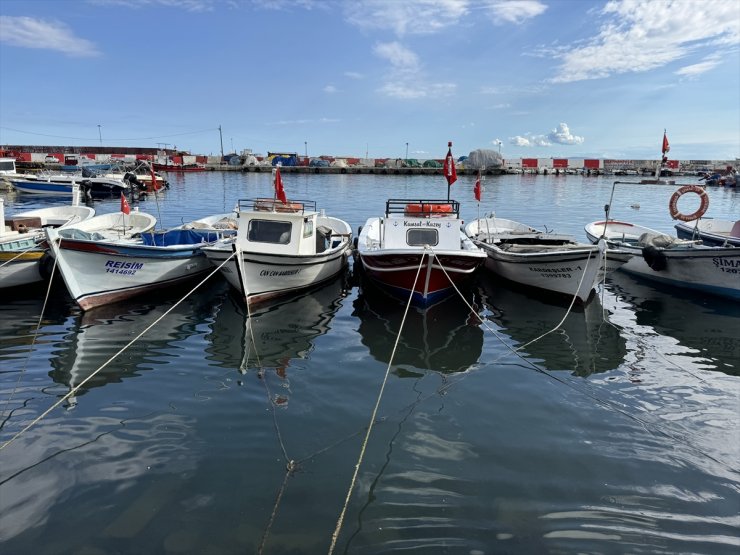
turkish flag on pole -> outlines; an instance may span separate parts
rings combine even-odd
[[[120,211],[125,214],[130,214],[130,206],[127,201],[122,191],[121,194],[121,202]]]
[[[667,153],[670,149],[669,143],[667,137],[666,133],[664,130],[664,134],[662,146],[662,150],[663,154]]]
[[[481,174],[479,170],[478,174],[474,187],[474,194],[477,201],[480,202],[481,198]]]
[[[451,147],[452,143],[451,140],[448,144],[448,152],[444,162],[443,171],[448,183],[448,186],[450,186],[457,180],[457,176],[456,171],[454,160],[451,151]]]
[[[275,192],[276,196],[283,204],[287,204],[287,200],[282,181],[280,173],[280,166],[277,166],[276,170],[275,179]]]
[[[159,186],[157,182],[157,177],[152,165],[150,165],[150,173],[152,182],[152,186],[155,191],[155,192],[159,190]]]

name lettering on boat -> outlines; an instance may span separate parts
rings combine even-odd
[[[582,269],[579,265],[575,268],[570,267],[554,268],[546,268],[532,267],[528,267],[529,271],[539,273],[542,277],[551,278],[565,278],[570,279],[573,272],[581,271]]]
[[[442,226],[441,222],[424,221],[404,220],[404,227],[430,227],[441,228]]]
[[[740,259],[729,259],[721,258],[717,257],[712,259],[714,266],[721,271],[727,273],[740,275]]]
[[[144,263],[134,262],[126,262],[110,260],[105,262],[106,273],[109,273],[123,275],[134,275],[138,270],[143,269]]]
[[[300,273],[302,269],[294,269],[292,270],[263,270],[259,273],[261,277],[270,277],[291,276],[296,275]]]

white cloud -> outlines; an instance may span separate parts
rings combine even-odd
[[[48,21],[26,17],[0,16],[0,41],[15,47],[42,49],[58,51],[73,57],[95,57],[101,54],[92,42],[75,36],[73,32],[63,23],[56,21]]]
[[[214,0],[90,0],[90,3],[103,6],[119,6],[128,7],[134,9],[146,8],[155,5],[177,8],[192,12],[204,12],[213,11],[214,7]]]
[[[350,71],[348,71],[344,73],[345,76],[352,79],[357,79],[357,80],[365,78],[364,77],[364,75],[358,72]]]
[[[721,59],[719,55],[713,55],[707,57],[701,62],[683,67],[676,71],[675,74],[691,78],[694,78],[709,71],[721,63]]]
[[[414,71],[418,70],[419,62],[417,55],[412,51],[408,49],[398,42],[392,42],[388,43],[379,43],[375,45],[374,50],[375,54],[382,58],[386,59],[396,68],[410,71]]]
[[[456,90],[457,85],[452,83],[429,83],[421,71],[421,65],[416,54],[398,42],[377,43],[374,48],[375,54],[391,63],[391,70],[385,77],[385,83],[380,87],[379,92],[384,95],[391,97],[405,100],[430,97],[436,98],[453,95]]]
[[[523,147],[550,146],[551,144],[544,135],[534,135],[527,133],[523,136],[518,136],[510,137],[509,140],[510,144],[517,146]]]
[[[469,0],[354,0],[344,3],[344,11],[347,21],[361,28],[371,29],[392,30],[397,36],[432,34],[450,26],[457,24],[460,19],[468,13]]]
[[[488,3],[488,7],[490,19],[496,24],[510,23],[519,24],[527,20],[540,15],[546,11],[548,6],[537,0],[495,0]]]
[[[558,49],[550,54],[563,61],[553,82],[568,82],[606,77],[629,72],[644,72],[684,58],[696,52],[740,44],[740,10],[737,0],[713,0],[710,4],[705,0],[610,0],[601,12],[609,21],[600,28],[599,34],[584,45]]]
[[[330,85],[326,85],[323,89],[323,91],[329,94],[332,94],[338,92],[338,90],[334,85],[328,84]]]
[[[548,140],[554,143],[568,145],[581,144],[585,141],[583,137],[572,135],[570,131],[569,126],[565,123],[560,123],[557,128],[552,130],[547,136]]]

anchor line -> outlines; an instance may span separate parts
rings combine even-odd
[[[512,347],[503,341],[502,337],[486,323],[462,296],[463,300],[484,326],[496,336],[511,352],[522,360],[527,366],[557,382],[591,399],[604,408],[618,413],[638,423],[645,429],[654,433],[658,433],[665,437],[682,444],[694,450],[703,456],[731,471],[737,471],[732,467],[681,437],[675,435],[660,425],[646,420],[628,412],[614,403],[600,397],[595,393],[587,390],[557,376],[524,357],[518,352],[526,347],[540,340],[549,334],[557,330],[564,322],[572,308],[576,297],[573,298],[564,317],[553,329],[526,343],[516,348]],[[440,388],[433,394],[435,396],[455,385],[470,374],[466,373],[456,380],[449,382]],[[494,364],[509,354],[504,353],[488,364]],[[585,274],[585,269],[581,279],[581,282]],[[429,395],[424,400],[433,397]],[[590,255],[586,267],[591,259]],[[655,432],[650,431],[655,428]]]
[[[215,274],[232,258],[233,254],[206,276],[188,292],[158,318],[148,326],[128,343],[120,349],[97,369],[79,383],[42,413],[0,446],[0,451],[5,448],[47,416],[56,408],[79,391],[84,385],[135,343],[151,329],[198,289],[209,279]]]
[[[414,281],[406,305],[403,316],[390,358],[381,384],[365,437],[362,444],[358,460],[356,464],[347,494],[334,531],[331,538],[331,543],[328,552],[330,555],[334,552],[338,538],[340,534],[350,499],[358,477],[360,467],[363,461],[369,439],[373,429],[379,407],[390,372],[406,319],[410,308],[414,293],[424,262],[424,256],[421,256]],[[424,250],[431,250],[426,245]]]

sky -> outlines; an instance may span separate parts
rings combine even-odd
[[[740,0],[33,0],[0,0],[0,144],[178,148],[196,154],[221,154],[250,148],[256,155],[271,152],[378,158],[444,158],[450,140],[455,157],[477,149],[498,150],[504,158],[563,158],[659,159],[664,129],[671,147],[668,158],[683,160],[725,160],[740,157]]]

